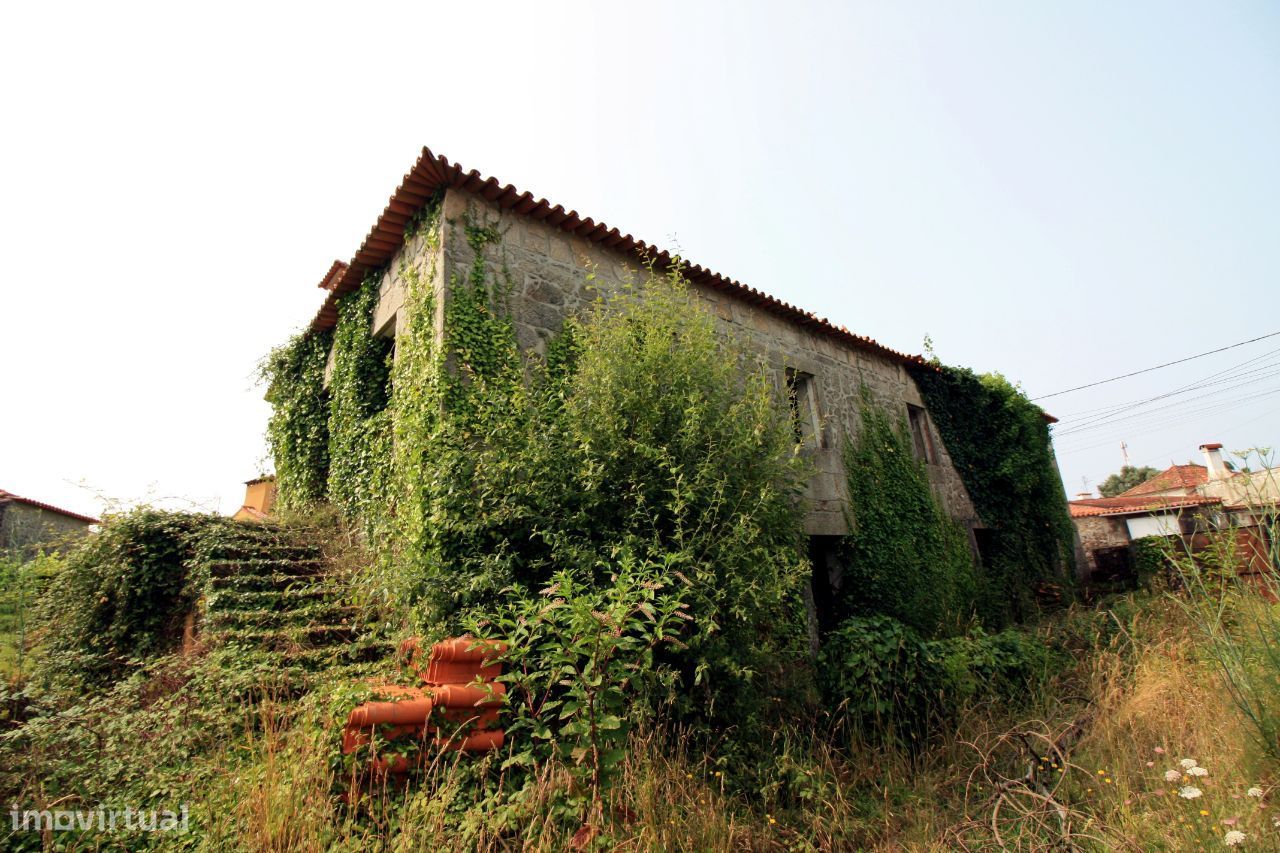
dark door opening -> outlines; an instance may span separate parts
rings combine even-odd
[[[843,572],[838,557],[838,549],[842,536],[809,536],[808,554],[811,566],[811,585],[815,618],[820,636],[838,627],[841,617],[840,596]]]

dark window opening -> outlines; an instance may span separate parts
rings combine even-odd
[[[369,377],[370,384],[376,390],[371,399],[369,417],[388,408],[393,392],[393,366],[396,347],[395,328],[396,324],[394,316],[373,337],[369,363],[372,368]]]
[[[1095,567],[1089,580],[1094,583],[1111,583],[1132,585],[1136,580],[1131,551],[1128,545],[1094,549],[1091,553]]]
[[[975,528],[972,530],[974,544],[979,562],[986,567],[990,567],[995,553],[996,543],[996,532],[989,528]]]
[[[790,408],[794,437],[797,444],[824,446],[818,421],[816,399],[814,385],[814,376],[788,367],[785,372],[788,402]]]
[[[914,453],[916,458],[929,464],[935,463],[936,459],[931,434],[929,429],[926,411],[922,408],[908,404],[908,419],[912,436]]]

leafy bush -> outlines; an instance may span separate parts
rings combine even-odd
[[[555,759],[570,769],[578,783],[569,800],[579,808],[575,817],[598,824],[605,791],[617,772],[632,724],[644,711],[670,699],[676,673],[661,664],[658,653],[665,646],[683,647],[680,635],[688,633],[688,605],[682,600],[684,587],[661,566],[640,565],[627,554],[608,567],[610,584],[601,587],[584,584],[573,572],[560,571],[537,598],[517,596],[494,616],[475,625],[476,633],[502,639],[509,647],[499,658],[505,666],[500,681],[508,685],[508,717],[503,726],[516,745],[501,768],[522,768],[526,773]]]
[[[1156,581],[1167,574],[1169,564],[1166,554],[1166,550],[1161,537],[1148,536],[1135,540],[1131,546],[1133,564],[1138,588],[1149,588]]]
[[[855,728],[864,735],[893,740],[919,740],[930,725],[949,719],[976,701],[1025,702],[1060,669],[1064,660],[1036,636],[1012,628],[990,636],[979,629],[972,635],[925,642],[914,630],[889,616],[851,617],[827,637],[819,659],[824,689],[831,702],[840,704]]]
[[[606,587],[611,583],[599,570],[600,555],[631,554],[638,562],[667,566],[690,581],[685,596],[694,619],[687,650],[668,649],[664,657],[679,666],[688,708],[746,715],[761,699],[746,687],[757,673],[780,658],[803,657],[804,619],[799,590],[806,567],[800,552],[801,510],[797,497],[801,474],[783,401],[763,369],[752,369],[735,341],[718,336],[713,320],[675,273],[602,301],[553,348],[549,367],[533,366],[530,382],[510,367],[516,354],[513,335],[486,338],[503,352],[488,352],[469,336],[450,357],[467,367],[462,378],[449,379],[445,416],[425,444],[420,517],[431,521],[406,548],[422,560],[417,580],[423,620],[453,630],[470,615],[487,615],[515,589],[531,595],[560,571],[570,571],[582,585]],[[468,300],[487,325],[496,322],[476,298]]]
[[[1037,636],[1011,628],[990,636],[979,628],[969,635],[935,641],[930,644],[930,651],[940,662],[945,673],[945,702],[949,709],[955,711],[975,701],[994,700],[1019,703],[1027,701],[1035,688],[1042,686],[1063,667],[1065,659]]]
[[[916,739],[927,726],[938,705],[938,698],[944,690],[944,672],[928,646],[915,631],[897,620],[886,616],[852,617],[826,637],[819,661],[824,690],[832,702],[838,702],[856,728],[864,734],[883,736],[893,739],[905,737]]]
[[[40,606],[47,643],[42,655],[65,675],[74,671],[67,661],[81,660],[85,678],[96,679],[122,673],[128,659],[160,653],[180,638],[182,617],[193,608],[199,591],[189,572],[202,533],[224,521],[215,516],[163,511],[145,507],[105,518],[101,530],[68,555],[64,568],[52,579]]]

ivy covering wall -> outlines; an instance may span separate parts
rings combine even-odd
[[[1073,532],[1044,414],[1019,389],[999,374],[979,375],[968,369],[926,364],[911,371],[954,464],[962,478],[979,515],[993,532],[983,560],[982,580],[978,593],[978,608],[988,625],[1026,618],[1036,606],[1036,593],[1047,585],[1067,588],[1074,579]]]
[[[839,558],[844,568],[840,603],[841,617],[888,615],[928,636],[953,633],[964,628],[974,612],[976,588],[973,555],[965,529],[949,517],[931,489],[923,463],[916,458],[905,417],[894,418],[873,400],[865,385],[861,390],[861,431],[845,445],[844,453],[854,530],[844,541]]]
[[[273,405],[267,431],[267,439],[275,465],[278,493],[278,506],[283,509],[296,508],[323,500],[327,492],[329,460],[329,414],[328,393],[324,386],[325,367],[332,340],[331,332],[308,332],[295,337],[269,354],[262,365],[261,373],[268,386],[267,400]]]
[[[372,275],[365,279],[360,288],[340,299],[337,305],[338,318],[333,336],[333,371],[331,376],[328,421],[330,467],[327,480],[327,497],[350,517],[360,519],[370,525],[388,514],[390,504],[391,444],[391,416],[388,407],[392,396],[391,373],[392,340],[371,335],[373,313],[378,301],[380,276]]]

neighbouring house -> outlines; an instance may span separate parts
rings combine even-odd
[[[1085,576],[1091,582],[1116,580],[1128,577],[1133,574],[1132,543],[1147,536],[1174,536],[1191,535],[1201,528],[1214,511],[1221,508],[1221,499],[1195,495],[1127,494],[1115,497],[1077,499],[1069,503],[1069,511],[1084,551],[1087,569]]]
[[[57,547],[73,537],[84,535],[89,531],[91,526],[99,523],[98,519],[70,511],[0,489],[0,555],[8,554],[29,555],[43,547]]]
[[[368,334],[385,340],[388,358],[396,358],[396,338],[405,332],[415,290],[429,292],[435,338],[442,336],[457,288],[478,270],[505,282],[505,304],[519,348],[526,358],[542,358],[567,319],[586,308],[602,293],[628,287],[648,265],[662,271],[679,262],[696,298],[774,374],[776,387],[789,398],[798,440],[813,467],[807,487],[805,525],[815,566],[828,566],[838,539],[850,532],[850,503],[841,448],[860,428],[859,406],[863,387],[909,429],[914,453],[923,463],[931,487],[947,514],[963,525],[977,554],[1001,520],[981,517],[912,372],[934,369],[923,357],[905,354],[702,266],[689,265],[626,233],[453,163],[425,148],[348,264],[335,260],[318,285],[328,294],[310,326],[310,334],[326,334],[338,326],[341,300],[373,283],[377,292]],[[324,376],[327,388],[335,371],[332,349]],[[434,211],[428,225],[422,212],[429,207]],[[1046,445],[1049,416],[1043,415]]]
[[[235,520],[256,522],[265,520],[271,512],[275,502],[277,492],[276,479],[274,475],[268,475],[245,481],[246,493],[242,506],[232,515]]]
[[[1089,580],[1109,580],[1127,576],[1132,572],[1132,543],[1146,537],[1181,537],[1188,545],[1198,548],[1205,533],[1231,522],[1245,531],[1255,526],[1252,515],[1260,502],[1274,504],[1280,496],[1276,486],[1278,473],[1274,469],[1250,472],[1234,470],[1223,458],[1221,443],[1208,443],[1200,446],[1207,464],[1174,464],[1145,482],[1111,498],[1082,497],[1069,503],[1070,514],[1085,552]]]

